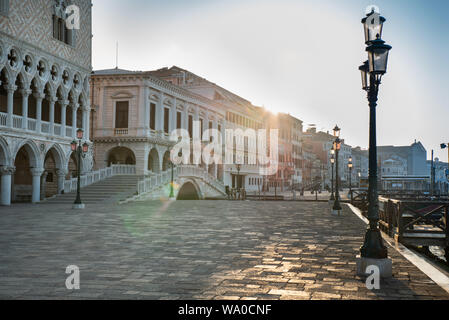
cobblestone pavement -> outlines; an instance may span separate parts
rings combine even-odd
[[[178,201],[174,202],[142,202],[123,205],[91,206],[84,211],[74,211],[53,205],[16,205],[10,208],[0,208],[0,298],[27,299],[271,299],[449,299],[447,293],[391,248],[389,252],[393,260],[394,278],[381,283],[381,290],[369,291],[363,280],[355,276],[355,259],[363,238],[365,225],[345,207],[342,217],[331,217],[327,203],[294,202]],[[70,291],[65,288],[66,267],[73,264],[79,266],[81,274],[81,290]]]

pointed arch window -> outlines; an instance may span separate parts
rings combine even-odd
[[[68,7],[67,1],[63,0],[55,0],[54,10],[53,17],[53,37],[58,40],[72,46],[75,46],[75,30],[67,28],[66,21],[68,17],[66,11],[67,5]]]
[[[0,14],[6,16],[10,15],[9,14],[9,0],[0,0]]]

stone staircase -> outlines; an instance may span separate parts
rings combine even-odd
[[[87,205],[90,204],[100,203],[104,201],[113,202],[118,202],[133,196],[137,193],[137,181],[143,177],[135,175],[117,175],[88,186],[81,189],[81,198],[83,203]],[[71,192],[46,199],[40,203],[47,204],[73,204],[76,198],[76,192]]]

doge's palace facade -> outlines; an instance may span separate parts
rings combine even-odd
[[[47,197],[63,192],[65,179],[69,178],[76,171],[78,164],[71,151],[70,145],[76,136],[76,131],[80,128],[84,130],[84,139],[89,142],[90,87],[89,80],[91,69],[91,41],[92,37],[91,22],[91,0],[0,0],[0,158],[1,190],[0,205],[9,205],[13,202],[38,202]],[[67,28],[66,20],[74,13],[65,9],[73,4],[79,9],[80,29]],[[90,171],[92,167],[92,154],[88,154],[81,164],[82,171]]]

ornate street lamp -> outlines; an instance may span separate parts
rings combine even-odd
[[[240,182],[239,184],[240,180],[240,176],[241,164],[237,164],[236,166],[237,170],[237,177],[236,181],[237,179],[236,183],[237,189],[241,189],[239,188]]]
[[[378,98],[378,93],[382,76],[387,72],[388,55],[392,47],[388,45],[381,39],[383,28],[383,24],[386,20],[373,10],[362,21],[364,26],[366,49],[368,56],[368,61],[358,68],[362,75],[362,87],[367,93],[369,103],[370,111],[369,158],[369,166],[368,215],[369,225],[361,251],[362,262],[357,272],[364,275],[366,270],[362,270],[366,259],[388,259],[388,254],[387,249],[384,245],[378,225],[379,219],[378,188],[377,148],[376,127],[376,109]],[[389,266],[380,271],[385,276],[391,276],[391,260]]]
[[[335,200],[333,208],[334,212],[336,211],[339,214],[342,209],[340,202],[339,185],[338,165],[339,161],[339,152],[341,148],[341,141],[339,137],[340,135],[340,127],[339,129],[337,125],[334,130],[334,137],[335,135],[336,139],[334,142],[334,147],[336,158],[336,162],[335,183],[335,188],[336,186],[335,195]]]
[[[441,149],[446,149],[447,147],[448,151],[448,164],[449,162],[449,143],[442,143],[441,145]],[[449,168],[448,168],[445,173],[446,173],[446,176],[449,183]],[[448,255],[449,257],[449,254]]]
[[[72,152],[76,152],[78,161],[77,170],[77,194],[76,199],[73,205],[73,209],[84,209],[85,205],[82,203],[80,194],[81,184],[81,158],[85,158],[86,154],[88,151],[89,147],[87,143],[82,144],[82,141],[84,132],[82,129],[78,129],[76,133],[76,138],[78,139],[78,143],[75,139],[71,144],[71,148]]]
[[[335,151],[333,150],[331,150],[331,153],[332,155],[330,160],[331,164],[331,195],[330,200],[333,201],[335,200],[334,191],[334,173],[335,159],[334,155]]]
[[[170,199],[174,199],[175,198],[174,191],[174,165],[173,161],[170,160],[171,170],[171,175],[170,192],[169,197]]]
[[[353,160],[351,156],[349,159],[348,167],[349,169],[349,182],[350,194],[351,204],[353,201],[352,184],[352,174],[353,164],[352,162]]]

